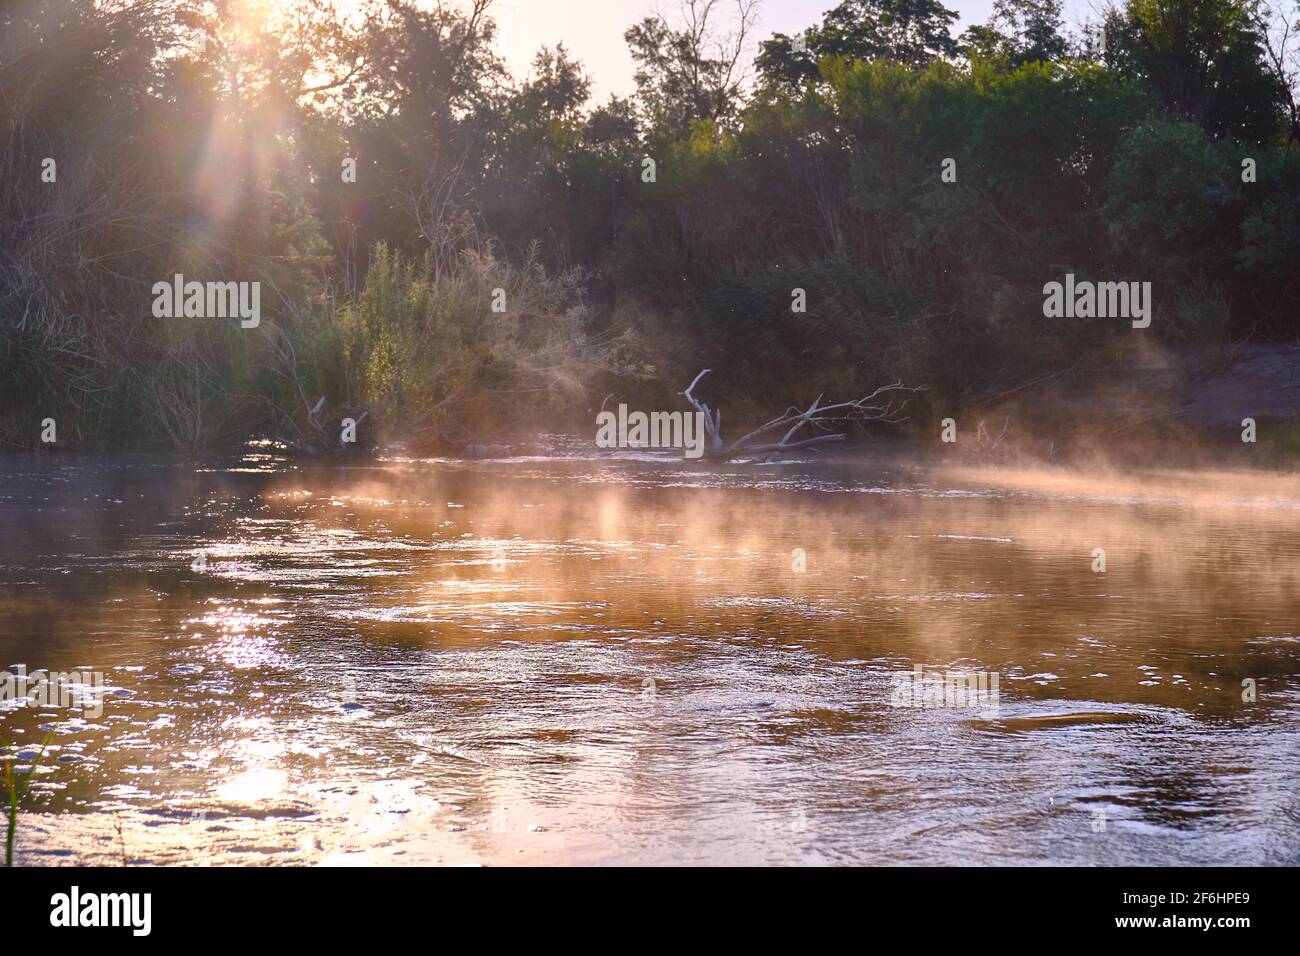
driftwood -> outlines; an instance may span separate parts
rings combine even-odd
[[[313,406],[307,407],[304,397],[305,421],[301,426],[293,414],[281,417],[280,427],[276,431],[276,439],[290,451],[301,454],[314,455],[329,451],[348,452],[355,446],[343,440],[343,420],[350,418],[354,423],[356,437],[361,438],[361,426],[369,414],[368,408],[355,409],[345,406],[332,410],[326,408],[326,400],[323,395]],[[371,443],[367,441],[359,441],[360,447],[369,447]]]
[[[721,409],[712,409],[693,395],[694,388],[711,369],[703,369],[692,381],[682,395],[702,417],[706,436],[705,456],[720,458],[779,453],[815,447],[844,440],[845,433],[832,430],[832,426],[871,421],[898,423],[907,419],[899,416],[909,401],[903,394],[921,392],[925,387],[908,387],[899,382],[879,387],[865,397],[851,401],[822,404],[823,396],[819,396],[806,410],[793,407],[734,441],[726,442],[722,439]],[[797,437],[805,429],[821,433],[802,438]]]

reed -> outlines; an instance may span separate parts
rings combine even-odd
[[[28,788],[32,777],[47,753],[49,745],[57,729],[57,723],[50,728],[41,744],[38,752],[30,767],[22,774],[17,773],[15,766],[16,758],[6,762],[2,779],[5,786],[7,826],[5,861],[6,867],[12,867],[20,803]],[[14,749],[14,745],[10,744],[8,749]]]

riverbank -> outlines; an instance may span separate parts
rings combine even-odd
[[[951,404],[924,391],[908,396],[902,422],[847,425],[843,444],[778,456],[790,459],[848,460],[885,455],[931,462],[954,461],[968,464],[1155,465],[1170,467],[1291,468],[1300,460],[1300,344],[1252,343],[1212,349],[1143,347],[1139,337],[1136,347],[1084,356],[1075,365],[965,403]],[[540,430],[537,417],[484,422],[455,436],[443,431],[377,441],[362,415],[330,425],[321,414],[314,442],[284,441],[280,435],[254,437],[226,449],[226,454],[261,448],[269,455],[306,460],[368,460],[387,454],[466,459],[605,454],[596,445],[598,408],[594,404],[553,416],[555,431]],[[736,435],[776,409],[761,409],[752,397],[732,405],[721,395],[721,406]],[[57,442],[34,445],[42,453],[98,453],[102,443],[59,432]],[[686,411],[687,404],[666,383],[643,393],[659,397],[640,404],[644,411]],[[356,441],[330,441],[333,430]],[[221,457],[220,448],[206,452]]]

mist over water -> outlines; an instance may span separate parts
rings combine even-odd
[[[1300,495],[1291,479],[1267,474],[950,469],[891,463],[710,466],[653,456],[528,458],[476,463],[391,458],[369,465],[296,467],[268,453],[233,462],[183,463],[162,459],[0,461],[0,666],[104,671],[109,688],[102,716],[11,707],[0,713],[0,734],[31,746],[61,717],[18,833],[19,862],[293,863],[406,862],[497,863],[1290,864],[1300,862]],[[891,707],[895,675],[917,667],[999,674],[998,710]],[[1243,701],[1243,679],[1256,681],[1257,701]],[[1105,550],[1106,572],[1093,573],[1094,549]]]

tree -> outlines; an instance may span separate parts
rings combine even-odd
[[[441,1],[427,9],[410,0],[368,0],[365,51],[368,66],[360,83],[359,104],[371,116],[403,116],[408,124],[422,124],[432,137],[445,136],[457,119],[483,101],[505,78],[505,68],[492,46],[496,35],[495,23],[488,13],[493,0],[473,0],[465,13]]]
[[[1300,103],[1297,99],[1300,94],[1300,0],[1250,0],[1248,9],[1251,20],[1258,32],[1267,55],[1268,66],[1283,88],[1289,117],[1288,130],[1288,141],[1300,146]]]
[[[797,49],[792,38],[779,34],[764,42],[757,63],[763,78],[771,85],[795,85],[818,76],[818,61],[827,55],[862,60],[881,60],[911,66],[922,66],[937,58],[955,55],[958,49],[948,29],[959,15],[937,0],[845,0],[826,14],[820,27],[809,28],[803,35],[803,50]]]
[[[1262,31],[1251,19],[1250,8],[1240,0],[1129,0],[1126,7],[1107,18],[1108,60],[1123,73],[1142,79],[1160,97],[1168,111],[1198,122],[1213,139],[1227,138],[1243,142],[1264,142],[1280,133],[1287,94],[1284,84],[1267,62]]]
[[[494,97],[473,113],[467,135],[479,153],[465,172],[474,181],[477,204],[493,235],[516,248],[522,248],[534,239],[547,238],[549,251],[561,258],[571,250],[565,247],[566,227],[577,218],[569,207],[576,198],[570,195],[574,154],[579,150],[584,122],[583,109],[589,97],[591,84],[585,72],[561,44],[554,49],[543,47],[533,58],[531,73],[522,83]]]
[[[682,27],[676,28],[661,15],[649,16],[626,31],[625,38],[637,67],[635,75],[638,111],[645,128],[680,135],[687,132],[692,121],[706,120],[722,126],[734,120],[740,108],[740,95],[746,75],[742,62],[748,39],[757,18],[757,0],[736,0],[733,30],[720,35],[714,27],[722,0],[683,0],[681,7]]]
[[[1027,62],[1054,62],[1066,55],[1067,43],[1061,32],[1061,0],[994,0],[993,14],[986,27],[973,27],[961,35],[964,43],[987,56],[990,52],[1004,55],[1013,68]]]

